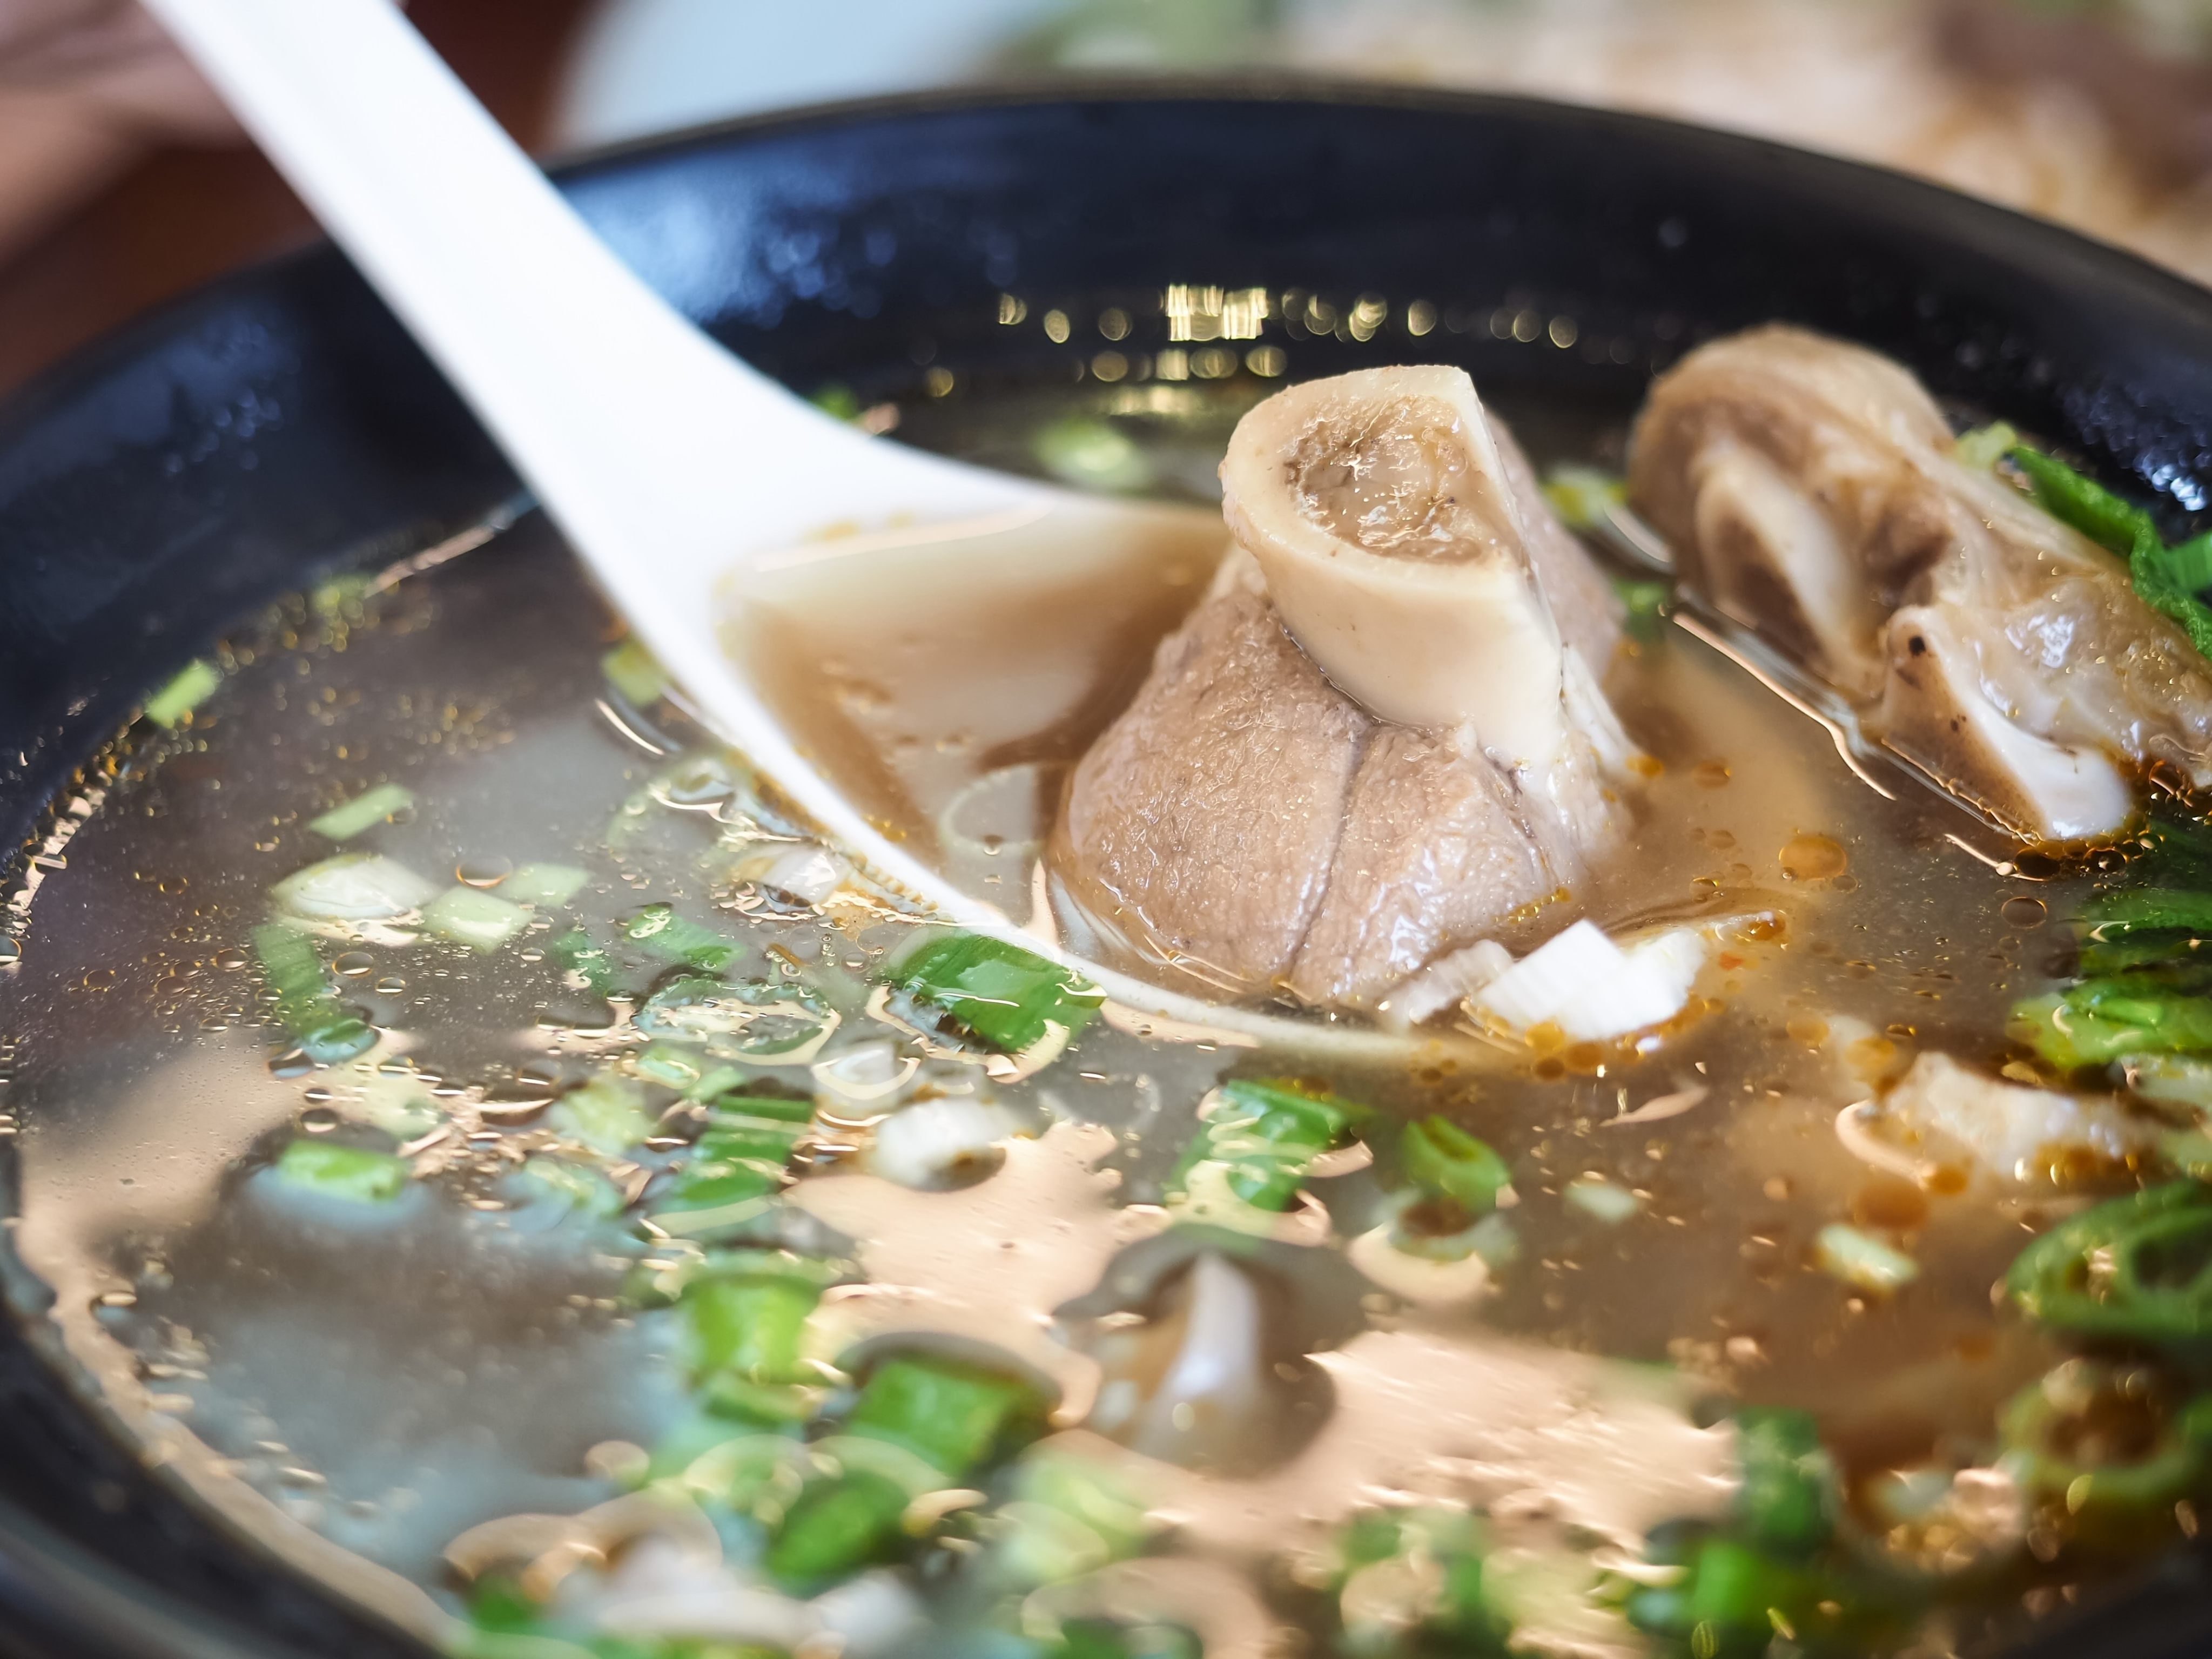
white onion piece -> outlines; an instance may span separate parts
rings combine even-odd
[[[1571,1040],[1594,1041],[1617,1036],[1662,1023],[1681,1010],[1711,947],[1698,928],[1670,928],[1636,941],[1625,950],[1587,920],[1577,921],[1479,990],[1473,999],[1475,1008],[1508,1026],[1524,1031],[1544,1024],[1556,1024]]]
[[[757,878],[759,885],[806,904],[817,904],[838,890],[844,881],[847,867],[841,857],[821,847],[792,848],[782,853]]]
[[[344,854],[308,866],[280,882],[270,890],[280,906],[292,915],[313,921],[357,921],[390,920],[417,909],[437,894],[440,888],[397,861],[376,854]]]
[[[844,1121],[866,1121],[888,1113],[919,1070],[920,1057],[904,1053],[891,1038],[862,1041],[811,1066],[817,1100],[827,1111]]]
[[[1406,1030],[1475,995],[1515,966],[1511,952],[1495,940],[1485,939],[1440,957],[1407,979],[1376,1008],[1381,1023],[1392,1030]]]
[[[1006,1109],[969,1096],[954,1095],[915,1102],[878,1122],[866,1162],[871,1172],[906,1187],[926,1189],[963,1184],[994,1170],[1004,1158],[1001,1143],[1018,1131],[1015,1121]]]

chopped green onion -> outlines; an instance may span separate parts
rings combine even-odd
[[[312,820],[307,827],[314,832],[331,840],[344,841],[412,810],[416,801],[412,792],[399,785],[388,783],[376,787]]]
[[[1315,1157],[1348,1143],[1353,1125],[1368,1109],[1329,1094],[1308,1091],[1285,1080],[1233,1079],[1222,1085],[1207,1103],[1199,1129],[1169,1181],[1170,1192],[1196,1197],[1205,1188],[1209,1170],[1222,1182],[1231,1199],[1261,1211],[1282,1211],[1295,1197]]]
[[[2063,1504],[2075,1527],[2106,1530],[2119,1525],[2168,1524],[2174,1503],[2200,1492],[2212,1457],[2212,1395],[2171,1406],[2127,1385],[2135,1379],[2102,1362],[2075,1358],[2020,1391],[1999,1411],[1998,1427],[2006,1451],[2002,1465],[2032,1496]]]
[[[1352,1650],[1364,1653],[1502,1655],[1508,1651],[1513,1621],[1499,1606],[1487,1579],[1489,1539],[1482,1519],[1455,1507],[1425,1505],[1395,1511],[1362,1511],[1347,1522],[1337,1542],[1338,1571],[1333,1577]],[[1378,1568],[1393,1582],[1434,1583],[1417,1607],[1389,1607],[1385,1620],[1346,1592]],[[1395,1641],[1398,1618],[1413,1613],[1410,1643]],[[1399,1564],[1403,1580],[1386,1564]]]
[[[988,1460],[1012,1435],[1033,1433],[1042,1427],[1047,1405],[1033,1385],[1019,1378],[939,1354],[897,1356],[878,1365],[870,1375],[846,1423],[846,1433],[888,1442],[914,1452],[949,1479],[963,1477]]]
[[[436,892],[435,886],[405,866],[382,855],[357,852],[341,854],[307,867],[282,880],[270,890],[280,907],[305,921],[337,922],[392,920],[418,908]]]
[[[1606,1225],[1617,1225],[1633,1217],[1642,1207],[1642,1200],[1632,1192],[1599,1177],[1585,1176],[1569,1182],[1562,1192],[1562,1202]]]
[[[708,1406],[720,1414],[775,1426],[801,1420],[813,1409],[809,1385],[818,1385],[821,1377],[806,1362],[804,1351],[806,1324],[832,1275],[819,1263],[785,1253],[746,1250],[713,1259],[685,1284],[678,1304],[686,1322],[686,1365],[695,1385],[705,1390]]]
[[[641,1006],[633,1019],[636,1029],[647,1036],[704,1042],[710,1054],[763,1065],[791,1065],[810,1061],[842,1024],[842,1017],[810,988],[792,981],[724,981],[686,975],[664,984]]]
[[[654,1224],[674,1237],[705,1237],[750,1221],[766,1209],[787,1182],[787,1164],[812,1113],[807,1102],[807,1117],[796,1122],[737,1113],[716,1113],[653,1216]]]
[[[2181,930],[2212,933],[2212,893],[2162,888],[2138,888],[2093,898],[2081,912],[2089,939],[2100,942],[2118,940],[2138,933]]]
[[[1671,582],[1614,575],[1611,582],[1624,608],[1624,627],[1632,638],[1647,645],[1658,640],[1674,592]]]
[[[580,927],[571,929],[553,940],[548,949],[568,974],[580,981],[586,988],[601,998],[609,995],[615,988],[614,964],[605,951],[598,945],[588,931]]]
[[[2170,989],[2143,975],[2131,975],[2081,981],[2063,990],[2014,1004],[2007,1032],[2062,1072],[2105,1065],[2128,1056],[2154,1053],[2212,1053],[2212,1000]]]
[[[1104,994],[1059,965],[1001,940],[974,933],[923,933],[915,946],[895,959],[890,970],[893,983],[919,1001],[941,1010],[959,1026],[1005,1053],[1021,1054],[1051,1036],[1071,1037],[1091,1021]]]
[[[144,716],[165,729],[173,729],[221,684],[222,677],[217,666],[204,659],[195,659],[145,701],[143,710]]]
[[[541,1155],[526,1159],[518,1174],[522,1179],[581,1214],[604,1218],[619,1214],[627,1206],[621,1191],[601,1172],[568,1160]]]
[[[902,1522],[911,1498],[904,1486],[884,1474],[857,1469],[811,1483],[793,1503],[776,1530],[763,1559],[771,1575],[787,1584],[807,1587],[842,1577],[890,1555],[902,1535]]]
[[[495,895],[473,887],[456,885],[423,908],[422,922],[425,931],[485,954],[498,949],[530,922],[530,912]]]
[[[671,905],[662,902],[647,906],[623,923],[623,936],[664,960],[682,963],[709,975],[721,975],[744,955],[746,947],[681,915]]]
[[[1417,1188],[1435,1198],[1449,1200],[1473,1217],[1495,1209],[1499,1194],[1510,1183],[1510,1170],[1502,1158],[1489,1146],[1442,1116],[1433,1115],[1408,1125],[1401,1138],[1401,1157],[1407,1176]]]
[[[1880,1294],[1893,1293],[1918,1278],[1921,1270],[1916,1260],[1862,1231],[1843,1224],[1831,1224],[1821,1228],[1814,1238],[1814,1255],[1817,1264],[1826,1272],[1860,1289]]]
[[[1823,1448],[1816,1419],[1808,1412],[1746,1406],[1737,1410],[1735,1419],[1741,1481],[1735,1504],[1738,1522],[1756,1543],[1784,1553],[1803,1555],[1827,1542],[1833,1532],[1837,1502],[1833,1462]]]
[[[1618,475],[1591,467],[1570,465],[1554,468],[1542,482],[1542,494],[1559,519],[1570,528],[1584,532],[1601,526],[1613,512],[1626,504],[1626,483]]]
[[[406,1162],[391,1154],[325,1140],[301,1139],[290,1142],[271,1167],[274,1176],[289,1186],[349,1202],[371,1204],[389,1202],[404,1192],[410,1175]]]
[[[549,1121],[567,1137],[608,1157],[617,1157],[644,1140],[652,1127],[644,1108],[642,1093],[634,1085],[617,1077],[603,1075],[560,1097],[549,1114]]]
[[[1038,431],[1033,441],[1036,458],[1050,475],[1077,489],[1113,493],[1131,493],[1146,489],[1153,481],[1153,469],[1136,444],[1121,431],[1101,419],[1073,415],[1051,423]]]
[[[2023,1249],[2005,1275],[2005,1290],[2023,1311],[2042,1324],[2078,1337],[2195,1351],[2212,1338],[2212,1186],[2183,1178],[2106,1202],[2059,1223]]]
[[[536,862],[521,866],[501,884],[501,896],[512,903],[554,909],[564,906],[589,882],[588,873],[581,868],[561,864]]]
[[[825,383],[816,390],[808,399],[814,406],[837,420],[849,422],[857,420],[862,412],[862,406],[854,390],[844,383],[833,381]]]
[[[2018,432],[2007,422],[1998,422],[1960,434],[1954,441],[1953,459],[1961,465],[1973,471],[1990,471],[2021,442]]]
[[[308,1059],[319,1065],[331,1065],[355,1057],[376,1045],[377,1032],[337,999],[313,940],[283,924],[269,924],[255,928],[250,937],[268,982],[277,995],[276,1012],[279,1019]]]
[[[665,695],[669,683],[665,672],[653,653],[639,641],[630,638],[604,654],[600,665],[604,678],[629,703],[638,708],[647,708]]]

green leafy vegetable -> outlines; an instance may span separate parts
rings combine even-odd
[[[2212,557],[2212,541],[2202,536],[2176,548],[2166,544],[2149,514],[2056,459],[2023,444],[2009,450],[2006,456],[2026,477],[2037,501],[2057,518],[2127,561],[2132,584],[2139,598],[2179,625],[2199,653],[2212,658],[2212,611],[2198,596]]]
[[[288,927],[272,922],[253,929],[251,939],[266,979],[276,994],[276,1017],[307,1058],[318,1065],[333,1065],[373,1048],[379,1038],[375,1030],[337,999],[312,939]]]
[[[1674,595],[1673,585],[1666,581],[1614,575],[1611,582],[1624,607],[1624,625],[1631,638],[1647,645],[1658,640]]]
[[[973,933],[929,933],[915,946],[894,961],[891,982],[920,1001],[940,1010],[957,1024],[1001,1051],[1019,1054],[1056,1033],[1073,1036],[1093,1018],[1104,994],[1055,963],[1000,940]]]
[[[2061,991],[2016,1003],[2008,1032],[2062,1072],[2103,1065],[2137,1054],[2212,1052],[2212,1000],[2161,985],[2149,975],[2127,975],[2078,982]]]
[[[143,712],[145,717],[165,729],[173,729],[222,684],[222,672],[214,665],[203,659],[194,659],[144,702]]]
[[[2007,1293],[2022,1310],[2042,1324],[2077,1337],[2128,1342],[2190,1352],[2212,1340],[2212,1187],[2183,1178],[2108,1201],[2058,1224],[2029,1244],[2014,1261],[2003,1280]]]
[[[1602,526],[1610,514],[1626,504],[1626,483],[1618,475],[1588,466],[1564,465],[1553,469],[1544,480],[1540,489],[1548,504],[1569,528],[1583,532]]]
[[[412,810],[416,801],[412,792],[399,785],[386,783],[371,789],[312,820],[307,827],[314,832],[331,840],[344,841]]]
[[[410,1175],[406,1162],[391,1154],[325,1140],[301,1139],[290,1142],[271,1168],[275,1176],[288,1185],[353,1203],[381,1204],[399,1197]]]

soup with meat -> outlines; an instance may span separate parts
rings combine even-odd
[[[733,585],[726,637],[813,761],[903,844],[1028,930],[1028,942],[950,929],[817,836],[743,757],[720,748],[533,520],[313,592],[242,625],[84,773],[10,909],[5,1012],[21,1255],[104,1407],[237,1525],[447,1650],[492,1659],[791,1659],[1947,1652],[2010,1639],[2193,1538],[2211,1482],[2211,1000],[2196,945],[2212,921],[2210,554],[2004,428],[1960,432],[1903,369],[1843,343],[1774,327],[1703,345],[1659,380],[1627,434],[1537,420],[1528,451],[1456,368],[1373,369],[1273,391],[1255,377],[925,399],[909,428],[971,455],[1020,445],[1063,476],[1191,499],[1219,459],[1223,509],[1119,562],[837,543]],[[1108,994],[1083,969],[1196,1006]]]

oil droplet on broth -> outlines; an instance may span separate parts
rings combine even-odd
[[[1783,874],[1789,879],[1803,881],[1829,879],[1843,875],[1848,865],[1848,855],[1841,845],[1829,836],[1802,832],[1792,837],[1783,848],[1778,857]]]
[[[21,949],[19,942],[12,938],[0,935],[0,969],[12,968],[21,961]]]
[[[246,967],[250,960],[248,953],[240,947],[228,946],[217,951],[213,958],[214,965],[221,969],[234,970]]]
[[[2048,908],[2042,899],[2029,895],[2017,895],[2005,900],[2000,911],[2008,925],[2024,930],[2033,929],[2042,926],[2047,918]]]
[[[368,953],[361,951],[348,951],[339,955],[331,963],[333,971],[343,977],[357,977],[372,971],[375,965],[375,959]]]
[[[503,858],[486,859],[478,858],[462,860],[455,868],[455,878],[459,883],[472,887],[487,889],[495,887],[513,873],[514,867],[512,860]]]

